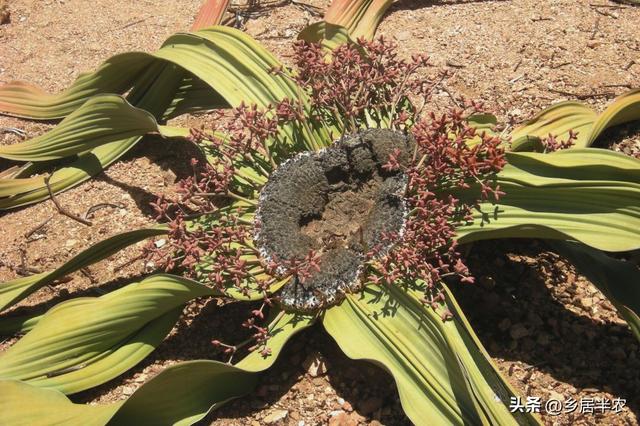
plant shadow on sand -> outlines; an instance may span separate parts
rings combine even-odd
[[[183,140],[162,139],[156,136],[147,136],[119,161],[132,161],[144,157],[159,166],[170,182],[165,182],[172,187],[174,183],[194,174],[190,163],[192,159],[197,159],[202,165],[206,160],[203,153],[193,144]],[[141,213],[150,218],[155,218],[157,214],[150,204],[157,201],[159,195],[146,189],[117,180],[103,172],[95,178],[126,191],[132,197]]]
[[[515,375],[518,387],[523,387],[526,395],[545,397],[545,392],[552,388],[565,398],[572,397],[577,400],[588,397],[613,399],[608,394],[625,399],[630,410],[637,415],[640,411],[640,377],[632,373],[640,370],[637,341],[628,327],[617,318],[615,309],[597,289],[578,275],[571,265],[560,257],[548,251],[543,242],[518,240],[475,243],[471,251],[468,263],[470,269],[478,279],[476,285],[455,285],[452,289],[478,336],[493,358],[497,358],[503,374],[507,377]],[[534,372],[542,377],[531,379]]]
[[[459,5],[490,2],[489,0],[400,0],[391,5],[390,11],[397,10],[414,10],[433,7],[450,6],[455,4]],[[508,0],[496,0],[499,2],[505,2]],[[497,1],[492,1],[490,3],[494,3]]]

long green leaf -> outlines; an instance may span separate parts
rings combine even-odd
[[[139,141],[141,137],[133,137],[112,142],[99,146],[81,155],[69,165],[51,173],[49,184],[52,191],[57,193],[76,185],[96,175],[123,155]],[[49,197],[49,192],[43,176],[25,177],[39,169],[32,167],[27,167],[9,179],[0,179],[0,209],[8,209],[40,201]],[[153,85],[156,89],[147,91],[136,101],[135,105],[151,113],[156,117],[161,116],[172,101],[176,88],[179,87],[182,75],[176,75],[176,67],[172,65],[158,68],[150,67],[141,79],[144,83]]]
[[[47,120],[64,118],[83,104],[92,96],[104,93],[113,93],[122,94],[135,85],[138,79],[144,74],[146,69],[154,59],[146,53],[140,52],[131,52],[114,56],[101,65],[95,72],[81,74],[73,84],[66,90],[58,95],[45,94],[41,89],[22,82],[12,82],[0,87],[0,113],[39,120]]]
[[[551,134],[566,140],[570,129],[578,133],[576,143],[577,146],[585,147],[589,139],[590,131],[597,117],[596,113],[588,107],[578,102],[567,101],[556,104],[542,111],[535,117],[521,126],[517,128],[511,133],[512,147],[512,151],[520,151],[528,149],[535,143],[539,143],[541,139],[548,137]]]
[[[203,360],[185,362],[169,367],[141,387],[126,401],[113,404],[91,406],[73,403],[56,390],[42,389],[15,381],[0,381],[0,390],[3,396],[0,400],[0,423],[8,426],[37,424],[44,419],[63,422],[67,425],[85,425],[126,424],[159,425],[163,424],[190,425],[203,418],[210,411],[220,406],[231,399],[245,395],[255,387],[259,373],[274,363],[284,345],[292,336],[310,326],[315,318],[294,314],[278,314],[268,327],[273,337],[266,343],[273,353],[265,357],[254,351],[235,366],[215,361]]]
[[[144,385],[128,399],[113,419],[115,424],[166,424],[189,425],[203,418],[210,410],[218,407],[229,400],[246,394],[252,390],[255,385],[258,373],[272,366],[285,343],[294,335],[312,324],[314,318],[302,315],[283,313],[274,320],[269,329],[273,336],[267,343],[273,354],[264,358],[258,351],[253,352],[234,366],[213,361],[193,361],[177,365],[168,369]]]
[[[180,314],[182,305],[193,298],[217,294],[213,289],[180,277],[161,274],[149,277],[139,283],[131,284],[98,298],[80,298],[61,303],[50,309],[31,331],[0,355],[0,378],[22,380],[38,386],[55,388],[64,393],[75,393],[98,385],[114,378],[139,362],[159,344],[174,325]]]
[[[346,28],[351,36],[354,40],[363,37],[372,40],[378,25],[387,9],[391,6],[394,0],[334,0],[325,14],[324,21],[330,24],[338,25]]]
[[[241,31],[223,27],[211,27],[192,34],[177,34],[169,38],[160,50],[151,56],[162,61],[165,65],[158,71],[155,66],[150,67],[138,89],[134,89],[128,97],[132,104],[148,111],[158,118],[175,110],[176,93],[183,86],[183,80],[186,71],[203,81],[224,99],[229,105],[237,106],[244,102],[266,107],[286,98],[296,98],[301,95],[291,79],[275,74],[270,71],[281,64],[266,49]],[[108,143],[83,154],[71,165],[56,171],[51,175],[50,184],[53,192],[59,192],[77,184],[98,173],[130,149],[140,139],[136,137]],[[0,209],[11,208],[39,201],[49,196],[43,176],[25,177],[26,172],[22,171],[10,179],[0,179]],[[287,142],[305,149],[310,149],[327,143],[326,130],[320,129],[312,130],[288,128],[284,131]]]
[[[20,333],[25,333],[33,328],[42,317],[44,315],[33,311],[28,314],[17,316],[0,317],[0,336],[14,335]]]
[[[0,113],[38,120],[60,119],[66,117],[93,96],[106,93],[113,93],[122,94],[143,81],[145,72],[157,62],[153,56],[143,52],[129,52],[114,56],[106,61],[94,72],[81,74],[71,86],[63,92],[57,95],[48,94],[36,87],[23,82],[12,82],[0,87]],[[222,17],[228,6],[228,0],[208,0],[202,6],[192,26],[194,30],[213,25],[219,24]]]
[[[105,426],[124,402],[118,402],[108,405],[92,405],[74,404],[63,394],[56,390],[39,388],[20,381],[8,380],[0,380],[0,424],[10,426],[50,426],[54,425],[67,426]]]
[[[51,190],[56,194],[79,184],[103,171],[106,167],[121,157],[139,141],[140,137],[111,142],[97,147],[90,151],[81,155],[68,166],[58,169],[51,173],[49,183]],[[29,177],[21,177],[25,173],[21,173],[17,176],[0,180],[0,210],[10,209],[38,202],[49,198],[49,192],[46,185],[44,175]]]
[[[540,140],[547,137],[551,134],[563,140],[567,140],[570,129],[578,133],[575,143],[575,147],[580,148],[591,146],[606,128],[640,119],[640,89],[627,92],[611,103],[603,113],[599,115],[587,106],[577,102],[569,101],[556,104],[544,110],[531,120],[518,127],[511,133],[512,151],[522,151],[534,148],[541,149]]]
[[[350,36],[348,30],[341,26],[329,23],[325,21],[321,21],[307,27],[298,35],[298,39],[311,43],[321,43],[323,47],[331,51],[343,44],[355,42]]]
[[[299,94],[295,83],[290,79],[270,71],[282,64],[261,45],[243,32],[225,26],[217,26],[204,29],[191,34],[187,33],[179,33],[171,36],[164,44],[153,56],[173,63],[201,79],[224,98],[232,106],[239,106],[242,102],[255,103],[262,108],[271,105],[285,98],[296,98]]]
[[[458,239],[462,243],[484,239],[525,237],[559,239],[573,239],[598,249],[609,251],[625,251],[640,248],[640,161],[614,152],[590,148],[570,150],[548,154],[526,153],[507,153],[508,164],[498,176],[497,182],[505,193],[498,203],[483,202],[473,214],[474,222],[458,227]]]
[[[473,114],[466,118],[467,123],[472,127],[475,128],[478,134],[486,133],[487,135],[494,136],[496,135],[495,128],[497,124],[497,119],[494,115],[486,113],[477,113]]]
[[[303,94],[291,78],[272,71],[282,65],[269,51],[245,33],[232,28],[221,26],[214,26],[191,34],[179,33],[169,38],[155,56],[173,63],[204,81],[230,105],[235,107],[241,104],[256,104],[260,107],[269,107],[286,98],[305,100]],[[284,126],[282,131],[288,143],[299,148],[308,150],[329,143],[328,134],[325,128],[312,129]]]
[[[53,282],[61,277],[104,259],[126,247],[148,238],[166,233],[167,229],[162,226],[151,228],[141,229],[116,235],[98,243],[81,252],[55,270],[26,277],[19,278],[0,284],[0,312],[40,288]]]
[[[640,89],[636,89],[626,93],[615,99],[613,103],[608,106],[603,113],[600,114],[592,129],[587,146],[592,145],[595,141],[607,128],[633,121],[640,121]]]
[[[163,114],[163,119],[168,120],[187,113],[194,114],[229,107],[228,103],[215,91],[208,85],[200,79],[194,76],[188,76],[183,79],[181,86],[178,89],[171,104]]]
[[[21,161],[42,161],[60,159],[81,153],[106,143],[159,131],[155,118],[146,111],[132,106],[123,97],[116,95],[100,95],[92,98],[63,120],[60,124],[50,131],[33,139],[12,145],[0,146],[0,157]]]
[[[364,359],[374,362],[389,371],[395,380],[404,411],[415,425],[441,424],[446,425],[479,424],[495,425],[524,424],[537,424],[537,419],[530,415],[511,414],[506,404],[514,393],[497,371],[475,337],[451,295],[447,293],[447,306],[454,314],[453,320],[443,321],[438,312],[424,306],[418,299],[419,295],[414,290],[395,287],[384,288],[369,286],[361,294],[348,296],[341,305],[331,308],[325,313],[323,325],[348,357],[355,359]]]

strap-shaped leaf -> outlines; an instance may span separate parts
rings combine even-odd
[[[542,155],[538,153],[507,153],[508,164],[508,177],[504,176],[504,180],[512,180],[519,183],[527,183],[531,173],[537,175],[540,181],[547,177],[574,180],[584,179],[597,180],[599,174],[606,176],[606,180],[611,180],[627,182],[636,182],[640,175],[638,168],[638,159],[609,150],[593,148],[580,149],[576,148],[568,150],[563,150]],[[539,185],[539,181],[529,182],[533,185]]]
[[[174,425],[191,425],[206,416],[208,412],[231,400],[245,395],[255,388],[259,376],[228,364],[215,361],[197,360],[184,362],[170,367],[148,382],[136,392],[121,406],[112,419],[111,424]]]
[[[542,148],[539,144],[541,138],[546,138],[551,134],[563,140],[567,140],[570,129],[578,133],[575,148],[582,148],[591,146],[604,130],[610,127],[636,120],[640,120],[640,88],[626,93],[616,99],[600,116],[590,108],[578,102],[569,101],[556,104],[544,110],[531,120],[516,128],[511,134],[512,150],[517,151],[522,151]]]
[[[193,34],[179,33],[170,37],[154,55],[158,58],[171,62],[193,74],[205,82],[224,98],[230,105],[237,106],[241,103],[255,103],[263,108],[286,98],[296,98],[298,94],[295,84],[288,78],[271,72],[272,69],[281,65],[275,57],[247,34],[233,28],[217,26],[200,30]]]
[[[154,59],[146,53],[140,52],[131,52],[114,56],[102,64],[95,72],[81,74],[73,84],[65,91],[57,95],[50,95],[38,88],[23,82],[12,82],[0,87],[0,112],[5,114],[39,120],[47,120],[63,118],[85,103],[87,99],[95,95],[105,93],[114,93],[121,94],[129,90],[144,73],[146,69]]]
[[[152,64],[151,71],[141,77],[139,82],[128,98],[131,103],[147,110],[157,116],[165,113],[167,106],[161,106],[167,99],[167,91],[171,94],[168,105],[173,117],[178,104],[189,102],[192,108],[197,103],[187,97],[194,93],[202,97],[209,94],[213,98],[210,102],[221,103],[225,102],[235,107],[243,103],[255,103],[263,107],[273,104],[285,98],[296,98],[299,94],[295,84],[288,78],[272,73],[272,69],[279,66],[280,62],[262,46],[246,34],[231,28],[219,26],[204,29],[193,34],[179,33],[169,38],[155,54],[138,54],[145,57],[145,64]]]
[[[491,363],[451,296],[447,293],[447,306],[455,314],[451,321],[443,321],[438,312],[424,306],[414,291],[394,287],[384,288],[369,286],[361,294],[348,296],[342,304],[327,310],[323,320],[324,326],[349,358],[369,360],[385,368],[395,379],[404,411],[415,425],[510,424],[537,424],[536,417],[510,413],[507,405],[513,392]]]
[[[640,248],[640,161],[627,156],[609,151],[590,148],[562,151],[549,154],[525,153],[507,153],[508,164],[498,176],[497,182],[505,193],[496,204],[487,202],[481,204],[473,214],[474,222],[458,227],[458,239],[462,243],[484,239],[525,237],[559,239],[573,239],[604,251],[625,251]]]
[[[82,154],[69,165],[55,171],[51,174],[49,183],[52,191],[57,193],[76,185],[98,174],[106,167],[121,157],[139,141],[141,137],[134,137],[104,144]],[[146,91],[134,104],[156,116],[161,116],[173,100],[173,95],[181,83],[182,74],[176,74],[176,66],[166,66],[158,68],[150,67],[141,80],[147,82],[157,89]],[[8,179],[0,179],[0,209],[8,209],[40,201],[49,197],[49,192],[44,180],[44,176],[24,177],[35,172],[33,167],[25,167],[17,174]]]
[[[42,317],[42,315],[37,312],[18,316],[0,317],[0,336],[14,335],[20,333],[25,333],[32,329]]]
[[[265,357],[256,350],[234,366],[213,361],[195,361],[179,364],[164,371],[139,389],[126,401],[112,421],[116,424],[172,424],[189,425],[203,418],[210,410],[218,407],[229,400],[246,394],[252,390],[255,385],[258,373],[272,366],[285,343],[295,334],[305,329],[313,323],[313,318],[305,315],[279,313],[269,327],[272,336],[267,343],[273,354]]]
[[[0,423],[8,426],[37,424],[44,419],[51,421],[59,419],[66,425],[83,425],[128,424],[159,425],[163,424],[190,425],[203,418],[210,411],[220,406],[231,399],[245,395],[254,388],[260,371],[270,367],[276,360],[283,346],[292,336],[310,326],[315,318],[303,315],[279,313],[268,327],[273,337],[266,343],[273,353],[265,357],[254,351],[235,366],[215,361],[203,360],[185,362],[169,367],[143,385],[126,401],[113,404],[91,406],[73,403],[56,390],[42,389],[15,381],[0,381],[0,391],[4,397],[0,399]]]
[[[477,113],[470,116],[466,118],[467,123],[472,127],[475,128],[478,134],[485,133],[488,135],[496,135],[495,128],[497,124],[497,119],[494,115],[486,113]]]
[[[178,89],[170,105],[164,113],[163,119],[166,120],[188,113],[192,114],[209,111],[216,109],[225,108],[229,107],[228,103],[216,92],[202,80],[194,76],[188,76],[183,79],[182,84]]]
[[[92,405],[74,404],[63,394],[56,390],[39,388],[20,381],[10,380],[0,380],[0,424],[11,426],[48,426],[52,425],[71,426],[103,426],[107,424],[123,402],[118,402],[108,405]]]
[[[99,385],[120,374],[136,364],[155,348],[172,328],[181,312],[180,307],[189,300],[201,296],[217,294],[214,290],[196,282],[172,275],[158,274],[137,283],[131,284],[98,298],[80,298],[61,303],[49,310],[33,329],[12,346],[0,355],[0,378],[27,381],[40,387],[53,387],[65,393],[73,393]]]
[[[520,151],[530,149],[532,145],[540,142],[540,139],[545,138],[552,134],[564,140],[567,139],[569,130],[578,131],[578,138],[575,142],[577,146],[583,147],[587,146],[591,129],[598,115],[590,108],[578,102],[568,101],[556,104],[542,111],[532,119],[517,128],[511,133],[512,147],[512,151]]]
[[[640,269],[631,262],[614,259],[604,253],[576,243],[556,241],[551,245],[571,262],[581,274],[585,275],[614,305],[620,314],[629,325],[636,338],[640,339]]]
[[[354,40],[363,37],[369,39],[373,38],[378,25],[386,11],[394,1],[392,0],[334,0],[326,12],[323,20],[328,23],[345,27]]]
[[[52,192],[58,193],[77,185],[98,174],[105,168],[123,155],[139,141],[140,137],[107,143],[79,156],[77,160],[73,161],[69,166],[63,167],[51,173],[49,182]],[[17,176],[6,179],[0,179],[0,210],[10,209],[34,203],[49,198],[49,193],[45,181],[45,176],[41,175],[30,177],[20,177],[26,173],[21,173]]]
[[[0,284],[0,312],[40,288],[68,274],[106,258],[126,247],[148,238],[166,233],[167,229],[161,225],[157,227],[142,229],[123,233],[116,235],[98,243],[81,252],[55,270],[26,277],[22,277]]]
[[[633,121],[640,120],[640,89],[636,89],[626,93],[615,99],[613,103],[607,107],[603,113],[599,116],[592,129],[587,146],[590,146],[607,128]]]
[[[58,371],[54,371],[43,377],[27,381],[39,387],[54,388],[66,394],[70,394],[89,389],[113,379],[136,365],[148,356],[165,338],[175,325],[182,313],[183,306],[179,306],[161,315],[142,326],[133,334],[122,342],[96,356],[89,361]],[[74,317],[67,312],[63,314],[58,313],[59,318]],[[43,322],[41,327],[51,326],[51,321]],[[178,302],[179,298],[174,301]]]
[[[12,145],[0,146],[0,157],[21,161],[42,161],[58,159],[78,154],[106,143],[159,131],[155,118],[146,111],[132,106],[123,97],[116,95],[100,95],[92,98],[68,116],[57,126],[50,131],[33,139]]]
[[[229,0],[206,0],[201,7],[192,25],[191,29],[196,30],[210,26],[220,24],[225,13],[229,5]]]
[[[341,26],[329,23],[325,21],[321,21],[308,26],[299,33],[298,39],[311,43],[321,43],[325,49],[331,51],[343,44],[355,42],[350,36],[348,30]]]

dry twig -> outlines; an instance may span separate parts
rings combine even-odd
[[[520,59],[516,65],[515,66],[513,70],[513,72],[516,72],[519,68],[523,61],[523,60],[521,57]]]
[[[618,84],[607,84],[602,86],[605,87],[609,87],[613,88],[616,87],[620,87],[630,89],[632,88],[632,85],[627,83],[622,83]]]
[[[33,228],[24,235],[25,239],[29,240],[30,237],[34,234],[39,231],[52,220],[54,216],[52,216],[47,219],[35,227]]]
[[[93,213],[101,209],[109,207],[114,208],[121,209],[125,209],[125,208],[124,204],[120,203],[100,203],[90,207],[85,213],[83,217],[84,217],[85,220],[89,219],[89,216],[94,214]]]
[[[50,186],[49,181],[52,175],[48,175],[48,176],[44,178],[44,182],[47,188],[50,198],[55,205],[59,213],[60,213],[87,226],[92,226],[91,222],[76,215],[70,212],[63,207],[61,205],[55,196]]]
[[[601,10],[597,8],[592,9],[597,13],[604,16],[610,17],[616,19],[618,19],[618,15],[616,15],[606,10]]]
[[[0,127],[0,132],[5,133],[12,133],[22,138],[26,138],[27,134],[24,130],[18,128],[12,127]]]
[[[455,105],[459,108],[461,108],[462,107],[456,98],[448,89],[445,85],[441,85],[441,89],[449,96]]]
[[[446,62],[446,66],[447,66],[455,68],[465,68],[466,66],[462,64],[455,63],[451,61],[447,60]]]
[[[595,22],[593,31],[590,37],[590,40],[594,40],[599,30],[600,19],[602,18],[598,17],[597,17]]]
[[[561,94],[562,95],[575,97],[576,99],[583,100],[593,98],[604,97],[608,97],[615,96],[615,93],[611,92],[599,92],[587,94],[575,93],[557,89],[550,88],[549,91],[553,93]]]
[[[125,29],[133,26],[143,22],[150,18],[150,16],[143,18],[129,23],[117,29],[120,30]]]

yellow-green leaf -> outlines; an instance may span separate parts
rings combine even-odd
[[[640,89],[636,89],[628,92],[615,99],[598,118],[592,128],[587,145],[590,146],[607,128],[633,121],[640,120]]]
[[[508,165],[498,175],[497,183],[505,193],[497,203],[483,202],[473,213],[473,222],[458,227],[458,240],[462,243],[483,239],[506,238],[528,238],[573,239],[598,249],[609,251],[625,251],[640,248],[640,160],[606,150],[587,148],[562,151],[548,154],[528,153],[507,153]]]
[[[540,139],[547,138],[550,134],[567,141],[569,130],[579,133],[575,142],[576,146],[584,147],[588,146],[588,142],[590,138],[590,131],[598,115],[590,108],[578,102],[567,101],[556,104],[540,112],[537,116],[518,127],[511,133],[512,147],[512,151],[520,151],[530,149],[533,144],[539,143]]]
[[[42,389],[23,382],[11,380],[0,380],[0,424],[10,426],[49,426],[53,425],[68,426],[105,426],[123,403],[119,402],[107,405],[88,405],[71,403],[65,395],[53,389]]]
[[[321,43],[323,47],[331,51],[343,44],[354,42],[349,35],[347,29],[341,26],[329,23],[325,21],[321,21],[307,27],[300,32],[298,39],[311,43]]]
[[[63,302],[50,309],[31,331],[0,355],[0,379],[13,379],[26,381],[37,386],[55,388],[64,393],[73,393],[93,387],[112,379],[138,363],[160,343],[173,326],[180,315],[182,305],[193,298],[219,294],[212,289],[196,282],[172,275],[158,274],[147,278],[138,283],[131,284],[98,298],[78,298]]]
[[[578,133],[574,146],[580,148],[591,146],[596,140],[607,128],[640,119],[640,88],[628,92],[617,98],[611,103],[603,113],[599,115],[589,107],[578,102],[570,101],[558,103],[544,110],[531,120],[518,127],[511,133],[512,151],[541,150],[540,140],[552,135],[562,140],[567,140],[570,129]]]
[[[106,167],[121,157],[141,139],[137,137],[119,140],[101,145],[80,155],[68,165],[51,173],[49,182],[51,190],[55,193],[60,192],[76,185],[98,174]],[[40,201],[49,197],[49,191],[45,183],[45,175],[26,177],[44,171],[35,163],[21,169],[10,177],[0,179],[0,209],[9,209]],[[150,67],[142,80],[158,89],[143,93],[137,101],[132,103],[156,116],[160,116],[171,102],[176,89],[180,84],[182,74],[176,74],[176,69],[173,65],[159,68]]]
[[[286,98],[296,98],[302,95],[291,79],[272,73],[272,69],[280,64],[266,49],[241,31],[225,27],[211,27],[192,34],[177,34],[169,38],[160,50],[150,56],[160,61],[152,63],[127,98],[130,103],[149,112],[155,117],[161,117],[166,113],[172,115],[176,113],[176,108],[193,108],[194,104],[184,103],[179,105],[183,95],[175,94],[184,88],[185,75],[195,76],[205,83],[216,93],[229,105],[238,106],[243,102],[266,107]],[[121,156],[137,143],[138,137],[107,143],[82,154],[70,165],[52,173],[50,181],[51,189],[56,193],[78,184],[96,174]],[[26,177],[35,172],[33,166],[0,180],[0,209],[12,208],[39,201],[48,197],[48,191],[44,182],[44,176]],[[302,149],[310,149],[330,143],[326,129],[314,129],[287,127],[284,131],[284,140]]]
[[[313,317],[298,314],[276,313],[268,327],[272,336],[266,343],[273,353],[265,357],[254,351],[235,366],[216,361],[198,360],[181,363],[169,367],[147,382],[126,401],[103,405],[92,405],[74,404],[57,390],[43,389],[24,383],[10,380],[0,381],[0,423],[7,426],[48,424],[81,425],[130,424],[153,425],[169,424],[176,425],[190,425],[200,420],[210,411],[230,400],[247,394],[256,386],[259,372],[273,365],[285,343],[294,335],[310,326],[315,321]]]
[[[64,158],[81,153],[107,143],[130,137],[141,136],[150,132],[158,132],[158,126],[154,117],[146,111],[132,106],[123,97],[116,95],[100,95],[92,98],[68,116],[57,126],[47,133],[29,140],[12,145],[0,146],[0,157],[20,161],[44,161]]]
[[[85,103],[92,96],[104,93],[115,93],[122,94],[132,87],[136,82],[145,73],[146,69],[154,59],[144,52],[130,52],[114,56],[101,65],[95,72],[81,74],[73,84],[65,91],[57,95],[51,95],[44,92],[40,89],[23,82],[12,82],[0,87],[0,112],[11,115],[40,120],[47,120],[63,118]]]
[[[395,379],[403,409],[411,421],[417,425],[448,425],[479,424],[494,425],[537,424],[537,419],[530,414],[510,414],[507,404],[514,392],[499,374],[480,345],[454,301],[451,295],[447,294],[446,306],[455,314],[451,321],[443,321],[440,316],[442,312],[437,312],[421,303],[417,290],[395,287],[382,288],[369,285],[362,293],[348,296],[341,305],[329,309],[324,316],[323,325],[349,358],[371,361],[386,369]]]
[[[60,94],[54,95],[48,94],[36,87],[23,82],[12,82],[0,87],[0,112],[11,115],[40,120],[60,119],[70,114],[92,96],[107,93],[123,94],[128,90],[143,83],[150,67],[163,66],[152,56],[143,52],[129,52],[114,56],[106,61],[94,72],[81,74],[71,86]],[[205,27],[219,24],[222,17],[228,6],[228,0],[209,0],[202,5],[191,29],[195,30]],[[191,76],[186,76],[185,83],[191,80]],[[180,102],[179,96],[174,102]],[[195,103],[191,98],[189,102]]]
[[[372,39],[379,24],[384,14],[393,2],[393,0],[334,0],[326,12],[324,17],[324,21],[330,24],[338,25],[346,28],[353,40],[363,37],[367,39]]]

